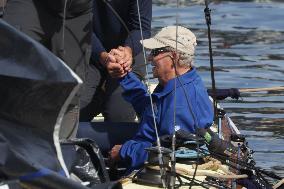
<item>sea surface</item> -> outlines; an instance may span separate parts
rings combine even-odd
[[[284,86],[284,1],[280,0],[237,0],[233,1],[223,0],[210,1],[211,17],[212,23],[211,28],[213,55],[215,70],[216,88],[258,88]],[[253,93],[241,93],[241,99],[237,100],[230,99],[220,102],[237,126],[246,137],[251,148],[255,150],[254,157],[258,166],[266,170],[273,171],[284,178],[284,91],[274,91],[272,92],[262,91]],[[195,64],[207,87],[211,88],[210,68],[208,48],[207,28],[203,11],[205,7],[204,0],[181,1],[178,10],[176,7],[176,1],[170,0],[154,0],[152,28],[154,35],[160,28],[170,25],[176,25],[176,17],[180,25],[190,28],[196,35],[198,39],[198,46],[196,50],[196,55]]]

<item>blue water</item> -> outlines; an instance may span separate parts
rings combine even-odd
[[[278,0],[271,1],[267,0],[243,0],[227,1],[217,0],[210,3],[212,22],[212,45],[214,57],[216,84],[218,88],[254,88],[284,86],[284,1]],[[254,156],[258,166],[268,170],[272,170],[284,178],[284,91],[267,92],[265,91],[256,93],[243,93],[241,101],[229,100],[223,101],[221,103],[243,134],[245,134],[251,148],[255,150]],[[204,5],[202,0],[197,0],[193,1],[179,1],[182,2],[178,11],[178,21],[180,25],[190,28],[196,35],[198,39],[198,44],[195,63],[207,87],[211,89],[207,33],[203,10],[204,10]],[[176,9],[175,1],[168,0],[154,1],[153,10],[153,23],[152,21],[153,34],[162,27],[169,25],[175,25],[176,21]]]

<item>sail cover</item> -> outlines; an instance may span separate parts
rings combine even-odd
[[[59,131],[63,115],[69,103],[79,88],[82,82],[63,62],[43,46],[1,20],[0,21],[0,180],[18,179],[23,183],[35,183],[40,188],[81,188],[81,185],[74,182],[69,183],[68,172],[64,163],[59,143]]]

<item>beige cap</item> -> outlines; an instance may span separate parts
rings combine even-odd
[[[160,48],[168,46],[174,49],[176,49],[176,40],[177,42],[177,50],[183,53],[193,56],[195,51],[195,47],[197,44],[196,40],[196,36],[188,29],[184,27],[180,26],[176,27],[177,26],[169,26],[162,28],[156,35],[151,38],[143,40],[143,44],[141,39],[141,42],[145,48],[150,49]],[[177,39],[176,38],[176,28],[178,32]]]

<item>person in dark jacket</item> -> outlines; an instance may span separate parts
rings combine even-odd
[[[92,17],[92,0],[78,0],[74,1],[68,0],[9,0],[6,5],[3,19],[8,23],[42,44],[60,58],[84,81],[86,76],[86,71],[88,68],[88,64],[91,53],[91,35],[92,25],[91,21]],[[66,138],[75,136],[79,117],[79,100],[80,94],[77,94],[68,109],[63,119],[63,123],[61,129],[60,134],[62,138]]]
[[[153,116],[151,102],[145,85],[131,72],[121,78],[120,83],[124,90],[124,96],[133,106],[136,111],[142,115],[138,131],[134,137],[121,145],[115,145],[110,152],[110,157],[114,162],[124,160],[128,166],[129,170],[140,168],[147,159],[148,155],[144,148],[150,147],[157,140],[154,119],[156,123],[158,136],[168,135],[172,134],[174,130],[183,130],[195,134],[197,129],[207,129],[213,124],[213,109],[205,87],[193,64],[193,60],[196,43],[196,36],[189,30],[180,26],[178,27],[177,44],[177,52],[176,49],[176,26],[169,26],[164,28],[152,38],[143,40],[143,45],[147,48],[152,50],[149,58],[153,61],[153,76],[158,78],[159,82],[152,95],[153,102],[154,118]],[[175,77],[179,77],[175,86]]]
[[[133,65],[133,71],[141,80],[145,74],[145,70],[142,51],[142,47],[139,41],[141,38],[141,33],[138,16],[138,8],[136,0],[113,0],[111,1],[99,0],[94,1],[93,16],[93,27],[92,54],[90,64],[91,69],[88,71],[86,82],[87,89],[84,91],[91,96],[85,95],[81,102],[80,121],[91,121],[93,117],[102,112],[106,121],[117,122],[134,122],[136,114],[131,105],[122,98],[122,89],[119,85],[119,82],[114,78],[121,73],[125,73],[130,70],[130,65]],[[142,29],[144,38],[150,37],[152,12],[152,0],[139,0],[139,12],[141,16]],[[109,52],[119,54],[123,59],[119,62],[113,62],[108,58]],[[92,91],[96,90],[95,94],[91,95]],[[120,63],[124,65],[124,67],[119,67]]]

